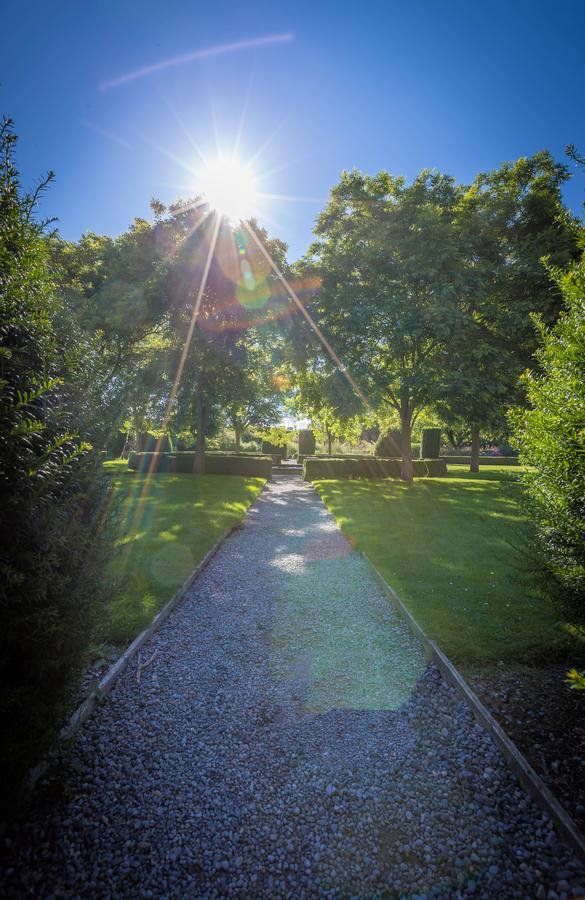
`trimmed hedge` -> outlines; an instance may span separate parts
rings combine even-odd
[[[323,478],[341,479],[350,478],[380,479],[389,477],[400,478],[401,472],[401,460],[394,458],[383,459],[379,458],[358,459],[342,458],[325,458],[307,457],[304,462],[303,469],[303,478],[307,481],[312,481]],[[447,467],[444,460],[413,460],[414,477],[441,477],[447,475]]]
[[[493,465],[516,466],[520,464],[518,457],[513,457],[479,456],[479,462],[480,466],[485,465]],[[447,455],[440,458],[448,464],[457,465],[470,465],[470,455],[451,456]]]
[[[286,445],[278,446],[266,441],[262,441],[261,446],[261,453],[264,455],[271,455],[275,464],[287,458],[288,449]]]
[[[303,456],[308,456],[315,453],[316,446],[316,442],[314,434],[312,430],[299,430],[298,437],[298,453]]]
[[[448,475],[447,467],[447,463],[445,459],[427,459],[415,462],[425,462],[428,477],[444,477]]]
[[[374,456],[382,458],[394,458],[401,457],[402,453],[401,444],[401,431],[398,429],[394,429],[385,434],[381,434],[376,443],[374,449]]]
[[[160,439],[150,433],[144,432],[138,435],[137,452],[160,452],[162,453],[173,452],[173,448],[171,440],[168,435],[163,435]]]
[[[441,436],[441,430],[437,428],[426,428],[421,431],[420,459],[436,459],[440,456]]]
[[[211,454],[205,453],[205,475],[234,475],[252,477],[259,477],[270,479],[272,475],[272,459],[266,456],[246,457],[233,455]],[[149,472],[158,473],[193,474],[196,454],[191,452],[167,453],[139,453],[133,452],[128,461],[129,468],[142,473]]]

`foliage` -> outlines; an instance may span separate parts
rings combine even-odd
[[[316,226],[317,240],[311,249],[313,266],[323,282],[313,302],[318,319],[355,384],[374,409],[389,407],[399,415],[403,478],[412,478],[411,431],[419,412],[437,397],[442,364],[460,319],[458,303],[465,262],[453,220],[461,192],[450,177],[424,170],[411,185],[383,171],[371,178],[355,171],[343,174]]]
[[[439,429],[428,428],[421,431],[421,445],[420,454],[421,458],[434,459],[438,458],[440,454],[441,438],[441,430]]]
[[[71,334],[65,331],[66,318],[56,291],[43,224],[35,220],[36,198],[51,178],[44,181],[32,195],[22,194],[13,160],[15,137],[9,120],[0,128],[0,529],[0,724],[4,738],[0,758],[5,784],[11,784],[12,800],[24,772],[46,751],[62,716],[71,682],[81,666],[101,588],[106,506],[99,458],[85,438],[93,411],[83,392],[88,374]]]
[[[576,247],[573,223],[563,206],[561,188],[569,176],[566,167],[555,162],[549,153],[544,151],[477,176],[461,197],[455,212],[454,223],[465,260],[465,277],[461,285],[459,300],[462,318],[442,367],[443,383],[436,407],[445,423],[455,429],[471,428],[472,467],[476,467],[480,446],[480,430],[506,431],[506,412],[520,397],[520,375],[535,348],[534,330],[530,326],[530,314],[538,311],[549,324],[557,318],[561,303],[561,292],[552,288],[541,259],[545,254],[553,264],[565,266],[574,258]]]
[[[272,459],[268,456],[221,453],[205,453],[205,472],[210,475],[235,475],[255,477],[270,479],[272,472]],[[198,464],[197,455],[193,452],[166,453],[162,452],[132,452],[128,461],[129,468],[138,472],[151,474],[158,473],[196,474],[198,470]]]
[[[314,453],[316,449],[316,441],[313,431],[304,429],[299,431],[298,436],[298,454],[305,456],[310,455]]]
[[[385,459],[374,457],[365,458],[347,457],[338,458],[332,457],[317,458],[309,457],[303,462],[303,476],[305,480],[310,481],[327,478],[381,479],[390,477],[395,478],[401,477],[401,467],[399,459]],[[447,467],[444,460],[413,460],[413,477],[441,477],[447,475]]]
[[[378,457],[385,457],[400,458],[402,453],[401,446],[401,431],[398,429],[394,429],[386,433],[380,434],[375,444],[374,451],[374,455]]]
[[[108,567],[108,574],[115,587],[107,604],[101,607],[96,638],[104,641],[124,644],[134,639],[181,586],[199,562],[223,534],[240,522],[246,510],[260,491],[263,481],[257,478],[169,475],[152,478],[131,472],[123,461],[105,463],[105,470],[113,485],[116,499],[116,551]]]
[[[520,485],[511,479],[515,470],[495,467],[476,475],[463,468],[450,468],[446,478],[416,479],[412,486],[390,478],[383,481],[316,481],[316,489],[356,549],[364,552],[401,597],[425,631],[449,655],[460,660],[521,660],[544,654],[547,658],[566,649],[566,636],[554,611],[544,598],[535,598],[527,575],[518,568],[517,544],[519,527],[532,531],[522,512]]]
[[[538,369],[527,372],[524,379],[529,405],[528,409],[515,411],[512,418],[521,461],[535,468],[525,474],[524,479],[541,549],[543,571],[546,587],[570,609],[578,610],[584,620],[585,579],[585,258],[565,272],[553,268],[550,273],[565,299],[565,309],[553,328],[547,328],[542,317],[533,317],[542,344],[535,355]]]
[[[518,466],[519,462],[518,458],[514,456],[479,456],[479,462],[481,466]],[[442,457],[448,465],[469,465],[469,455],[451,455],[447,454]]]
[[[567,681],[571,689],[580,690],[585,690],[585,672],[581,672],[575,669],[571,669],[567,674]]]

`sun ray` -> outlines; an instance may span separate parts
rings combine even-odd
[[[197,321],[212,261],[215,251],[221,223],[221,217],[215,213],[214,226],[204,268],[193,309],[189,326],[182,350],[173,384],[165,409],[160,428],[165,432],[169,421],[180,384],[187,356]],[[142,512],[142,507],[153,476],[156,463],[153,457],[146,473],[139,496],[136,501],[136,506],[131,525],[131,533],[137,530]],[[196,227],[202,224],[201,220]]]
[[[254,231],[246,221],[243,224],[277,276],[281,281],[287,292],[311,328],[317,335],[323,346],[341,372],[347,380],[357,397],[363,402],[367,409],[371,411],[371,405],[351,375],[346,366],[342,362],[333,348],[319,327],[298,297],[295,291],[280,270]]]

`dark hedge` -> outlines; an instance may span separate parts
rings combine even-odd
[[[248,456],[205,453],[205,474],[212,475],[236,475],[248,477],[259,477],[270,479],[272,474],[272,458],[265,456]],[[195,465],[196,454],[187,451],[176,453],[131,453],[128,464],[131,469],[141,472],[185,474],[193,474]]]

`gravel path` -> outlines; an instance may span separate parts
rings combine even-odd
[[[585,872],[557,837],[547,817],[532,805],[460,698],[425,661],[419,647],[379,589],[362,559],[349,547],[310,485],[288,479],[271,484],[249,512],[245,525],[226,542],[183,603],[146,647],[145,656],[158,652],[137,683],[135,663],[122,676],[110,700],[99,709],[78,736],[67,795],[53,810],[12,828],[5,842],[2,896],[71,897],[342,897],[445,896],[566,898],[584,894]]]

